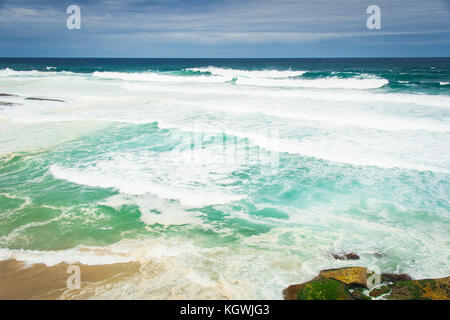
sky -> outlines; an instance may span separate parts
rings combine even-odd
[[[350,57],[450,57],[450,0],[340,0],[137,0],[68,0],[0,0],[0,57],[118,57],[163,58],[261,58]],[[369,30],[366,25],[368,5],[378,5],[381,10],[381,30]],[[69,15],[65,12],[69,5],[79,5],[81,12],[81,29],[69,30],[65,24]]]

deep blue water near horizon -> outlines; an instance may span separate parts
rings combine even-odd
[[[0,58],[0,69],[9,68],[19,71],[28,71],[32,70],[47,71],[50,65],[55,68],[50,71],[67,71],[79,73],[90,73],[98,71],[134,72],[157,71],[176,71],[188,68],[198,68],[212,66],[224,68],[247,70],[307,70],[311,72],[302,76],[307,79],[330,76],[349,77],[364,73],[387,79],[389,83],[386,87],[395,91],[423,92],[430,94],[450,94],[450,86],[441,84],[450,82],[450,58],[444,58],[281,58],[243,58],[222,59],[210,58],[206,59],[200,58],[55,58]]]
[[[281,298],[281,290],[288,285],[309,280],[321,269],[351,265],[355,262],[335,260],[330,253],[356,252],[361,257],[356,264],[367,267],[377,266],[384,272],[405,272],[416,278],[447,276],[450,263],[450,58],[249,59],[0,58],[0,258],[52,265],[60,263],[104,264],[135,261],[143,265],[136,276],[118,283],[114,288],[97,287],[95,298]],[[246,158],[248,149],[258,151],[258,159]]]

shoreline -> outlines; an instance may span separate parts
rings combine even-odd
[[[98,299],[113,300],[126,298],[114,296],[104,298],[108,290],[114,290],[116,284],[121,285],[128,282],[131,286],[136,285],[136,280],[144,280],[138,276],[144,266],[138,262],[117,263],[101,265],[69,264],[64,262],[51,266],[40,263],[30,264],[20,261],[11,259],[0,261],[0,300],[75,300]],[[367,280],[373,273],[365,268],[357,266],[323,270],[310,281],[300,284],[293,284],[284,289],[282,293],[285,300],[430,300],[450,300],[450,277],[431,279],[411,279],[407,274],[381,274],[381,283],[369,289]],[[82,280],[80,289],[68,289],[68,279],[74,274],[68,270],[69,266],[79,266]],[[186,299],[181,296],[175,294],[172,299]]]
[[[95,298],[95,292],[97,287],[110,285],[116,282],[122,281],[135,275],[139,270],[140,264],[136,262],[95,265],[73,264],[80,267],[82,278],[82,284],[80,289],[75,289],[69,290],[67,287],[67,281],[71,274],[66,272],[71,264],[62,263],[52,266],[48,266],[40,263],[29,265],[21,261],[10,259],[8,260],[0,261],[0,300],[7,300],[74,299],[86,299]]]
[[[151,261],[141,262],[136,261],[94,265],[89,265],[78,263],[70,263],[63,262],[50,266],[40,263],[30,264],[12,259],[0,261],[0,300],[136,300],[232,300],[233,296],[227,293],[228,289],[226,284],[219,282],[209,286],[202,285],[194,280],[187,284],[185,270],[172,269],[170,274],[165,273],[164,266],[160,263]],[[75,284],[70,279],[74,279],[75,274],[74,269],[67,269],[71,266],[79,266],[80,288],[68,288],[68,282]],[[179,273],[179,279],[173,278],[174,273]]]

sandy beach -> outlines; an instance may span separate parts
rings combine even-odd
[[[125,280],[135,274],[139,269],[139,263],[121,263],[108,265],[92,266],[77,264],[80,268],[82,277],[81,288],[71,290],[67,288],[67,279],[72,275],[66,272],[69,266],[68,264],[64,263],[49,267],[43,264],[26,265],[25,263],[14,260],[7,260],[5,261],[0,261],[0,300],[45,299],[89,299],[94,295],[96,287],[103,287],[116,282]]]

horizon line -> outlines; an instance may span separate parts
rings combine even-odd
[[[54,56],[38,57],[32,57],[0,56],[0,59],[206,59],[271,59],[415,59],[419,58],[434,59],[446,59],[450,58],[450,56],[370,56],[348,57],[58,57]]]

